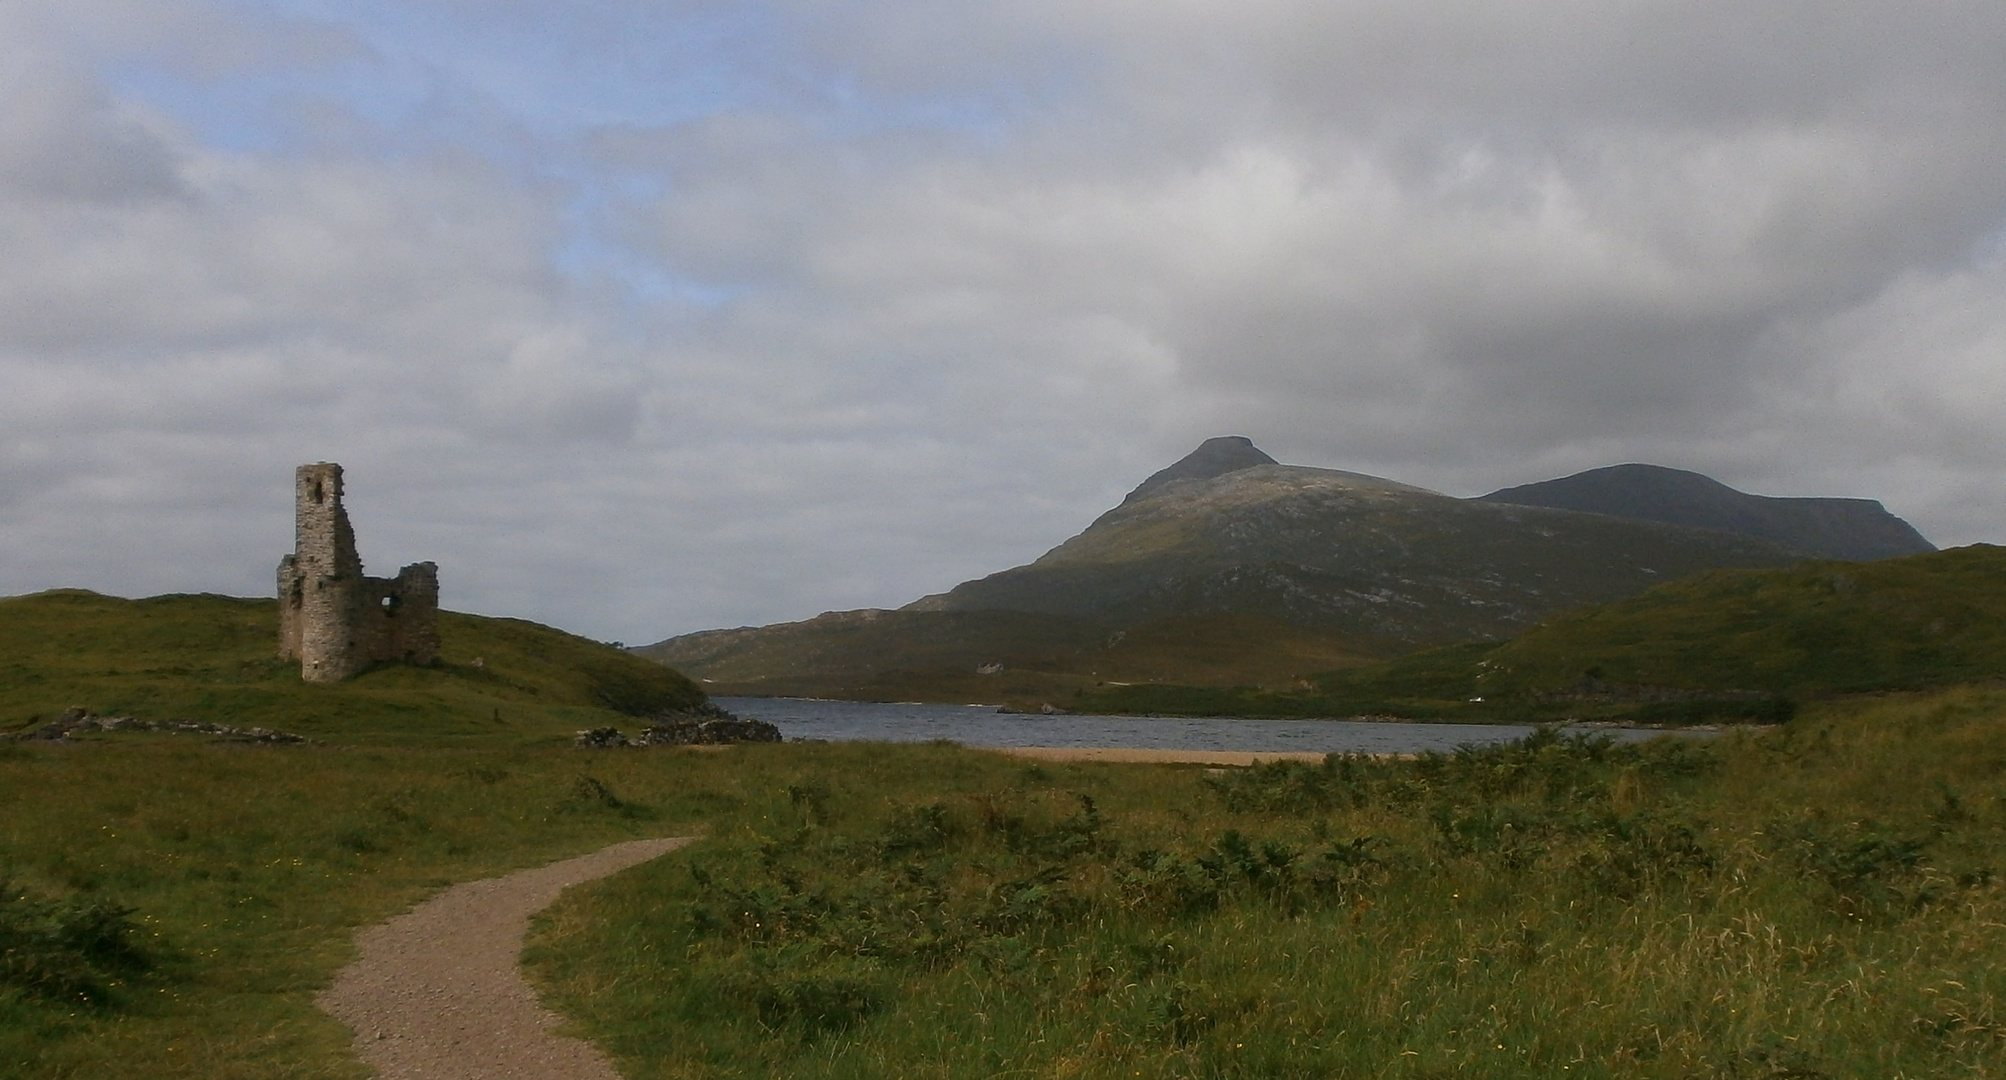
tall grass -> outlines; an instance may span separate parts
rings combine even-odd
[[[1339,758],[1217,774],[1187,769],[936,764],[897,773],[855,757],[799,761],[707,843],[566,899],[542,921],[530,957],[552,998],[639,1077],[756,1076],[1743,1077],[1970,1076],[2006,1074],[2006,897],[1997,878],[2006,831],[2006,694],[1962,691],[1822,707],[1776,731],[1628,746],[1544,734],[1514,746],[1401,761]]]

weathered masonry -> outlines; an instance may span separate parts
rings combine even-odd
[[[342,468],[336,463],[301,465],[296,471],[296,550],[282,559],[277,571],[281,657],[300,660],[303,680],[335,683],[381,662],[431,663],[438,654],[437,614],[438,590],[436,563],[422,562],[406,566],[392,579],[364,577],[352,528],[342,505]]]

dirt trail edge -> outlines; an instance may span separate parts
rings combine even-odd
[[[555,901],[566,887],[605,876],[652,859],[693,841],[693,836],[620,842],[591,854],[500,877],[453,886],[398,917],[357,934],[358,958],[343,969],[315,1004],[354,1029],[356,1054],[387,1080],[620,1080],[608,1059],[588,1042],[551,1033],[561,1019],[542,1006],[519,972],[518,962],[530,916]]]

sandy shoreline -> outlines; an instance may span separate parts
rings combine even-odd
[[[1011,756],[1035,760],[1069,762],[1088,761],[1130,763],[1226,765],[1239,766],[1283,760],[1322,762],[1325,752],[1297,751],[1238,751],[1155,749],[1108,747],[991,747],[986,749]]]

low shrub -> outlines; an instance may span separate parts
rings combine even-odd
[[[106,1004],[129,979],[152,969],[156,960],[142,942],[143,928],[132,919],[135,909],[100,900],[75,897],[59,899],[35,898],[0,874],[0,985],[50,998],[75,1000],[96,1004]]]

